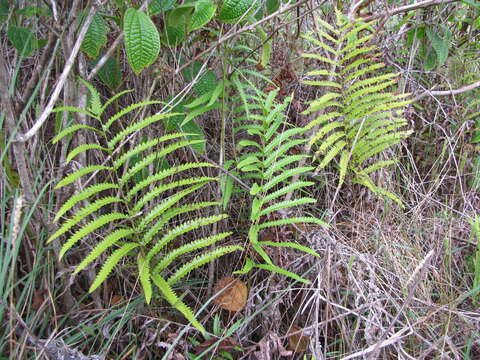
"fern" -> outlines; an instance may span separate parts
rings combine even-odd
[[[289,150],[306,142],[302,137],[305,129],[293,127],[289,128],[285,121],[284,113],[289,105],[290,98],[286,98],[283,102],[277,102],[278,89],[271,92],[267,95],[257,90],[254,97],[249,96],[254,89],[247,87],[238,78],[233,81],[238,88],[240,101],[243,105],[235,109],[234,113],[242,113],[242,108],[245,115],[236,117],[236,122],[242,124],[235,128],[237,132],[255,136],[253,139],[240,139],[237,148],[243,152],[236,167],[254,180],[249,191],[253,198],[250,213],[251,222],[248,237],[252,247],[267,264],[256,264],[255,267],[275,272],[303,282],[309,282],[297,275],[276,266],[265,249],[270,247],[280,246],[302,251],[310,254],[317,255],[314,251],[302,245],[287,241],[275,243],[259,240],[260,231],[267,228],[300,223],[315,223],[321,225],[326,225],[322,220],[312,217],[291,217],[289,213],[292,208],[307,204],[317,203],[315,199],[308,197],[289,198],[288,196],[297,191],[303,191],[314,183],[309,181],[290,182],[292,177],[305,174],[314,169],[309,166],[298,166],[299,161],[309,159],[309,155],[289,155]],[[280,220],[268,220],[279,215],[283,218]],[[286,195],[285,201],[280,199]]]
[[[363,32],[372,24],[359,24],[345,23],[343,17],[338,13],[336,26],[320,21],[321,27],[317,35],[319,39],[308,36],[303,37],[328,53],[328,57],[312,54],[303,54],[304,57],[318,60],[324,69],[310,71],[307,75],[316,80],[307,80],[303,82],[313,86],[321,86],[324,90],[324,95],[312,102],[304,114],[320,112],[306,127],[313,132],[310,137],[310,144],[317,144],[315,155],[320,161],[318,169],[327,168],[336,158],[339,171],[338,191],[344,182],[348,174],[352,174],[352,181],[366,186],[377,195],[386,196],[401,204],[400,200],[389,192],[374,185],[370,177],[372,173],[395,163],[396,159],[382,159],[385,150],[399,143],[410,135],[411,131],[399,131],[408,124],[401,116],[403,108],[412,102],[405,93],[397,95],[385,90],[395,84],[398,74],[390,73],[379,74],[379,71],[386,66],[368,55],[377,49],[369,43],[373,36]]]
[[[105,163],[86,165],[61,179],[55,187],[59,188],[72,184],[85,175],[100,171],[102,176],[91,177],[99,183],[85,188],[70,196],[60,208],[54,219],[59,220],[83,202],[83,206],[59,224],[58,228],[47,240],[63,239],[60,258],[81,241],[108,232],[81,261],[74,272],[78,272],[108,255],[90,288],[90,292],[96,290],[108,277],[119,263],[136,264],[137,274],[147,304],[152,301],[154,293],[153,283],[167,301],[187,318],[200,332],[205,330],[195,318],[192,311],[180,300],[171,287],[173,283],[186,276],[195,269],[227,253],[242,249],[235,246],[217,247],[187,261],[184,256],[213,245],[229,236],[231,233],[222,233],[204,238],[185,240],[195,237],[195,232],[200,228],[220,221],[227,216],[223,214],[201,217],[193,215],[190,221],[173,223],[172,219],[182,214],[218,206],[218,202],[206,202],[192,203],[185,200],[188,195],[197,191],[216,178],[205,176],[189,176],[187,171],[212,166],[208,163],[187,163],[161,170],[156,170],[140,182],[132,181],[137,173],[145,170],[157,160],[162,159],[180,149],[200,143],[201,140],[185,140],[191,133],[175,133],[147,139],[136,145],[124,140],[158,121],[179,115],[175,113],[158,114],[132,122],[117,133],[113,132],[111,125],[134,111],[159,101],[143,101],[121,110],[103,122],[102,118],[108,105],[113,104],[112,98],[102,105],[98,92],[92,85],[82,80],[90,92],[88,110],[62,107],[57,111],[71,111],[86,114],[98,120],[98,124],[104,124],[101,129],[86,125],[74,124],[61,131],[52,141],[59,141],[66,136],[81,130],[98,133],[104,146],[93,144],[83,144],[70,151],[67,156],[67,164],[79,154],[91,150],[103,151],[107,156]],[[128,161],[139,155],[142,159],[136,163]],[[163,273],[172,274],[168,281],[164,280]]]

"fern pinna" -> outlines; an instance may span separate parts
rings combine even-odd
[[[114,134],[112,124],[134,111],[155,102],[147,101],[131,105],[105,120],[101,119],[105,108],[125,92],[117,94],[103,105],[98,93],[92,85],[82,80],[91,93],[88,110],[71,107],[62,107],[55,110],[85,113],[98,123],[98,127],[81,124],[74,124],[64,129],[53,139],[54,143],[79,131],[90,131],[95,133],[103,144],[83,144],[70,151],[66,158],[68,163],[81,153],[93,150],[104,152],[107,161],[99,165],[86,166],[68,175],[57,184],[56,188],[60,188],[101,171],[107,181],[85,186],[71,196],[61,207],[55,217],[55,221],[63,220],[57,231],[48,238],[49,242],[62,236],[65,240],[60,252],[60,258],[78,242],[102,228],[108,232],[76,268],[77,273],[105,254],[110,253],[90,288],[90,293],[102,284],[116,265],[121,262],[136,261],[138,274],[146,301],[150,303],[153,292],[153,282],[170,304],[178,310],[198,329],[203,332],[204,328],[196,319],[191,309],[179,299],[172,287],[194,269],[214,259],[241,248],[234,246],[218,246],[202,253],[180,266],[176,266],[182,255],[207,248],[230,235],[227,231],[174,246],[182,235],[226,218],[223,214],[208,216],[191,216],[191,220],[184,222],[179,218],[201,209],[205,212],[218,204],[214,202],[192,202],[182,203],[183,199],[216,179],[208,176],[190,177],[185,176],[186,171],[212,166],[205,162],[187,163],[156,170],[144,178],[136,176],[149,168],[159,168],[154,164],[176,150],[198,143],[202,140],[184,140],[189,134],[175,133],[145,140],[128,148],[126,140],[138,131],[158,121],[179,115],[175,113],[157,114],[132,123]],[[183,179],[171,180],[173,176],[183,174]]]
[[[339,177],[338,189],[342,185],[348,172],[352,174],[352,182],[364,185],[377,195],[384,195],[401,204],[400,200],[392,193],[374,184],[370,176],[374,172],[397,162],[397,159],[378,159],[378,155],[410,135],[412,131],[402,130],[408,123],[402,116],[404,107],[411,103],[407,94],[395,94],[384,90],[394,85],[399,74],[393,73],[378,74],[386,65],[375,60],[376,46],[370,43],[375,35],[370,23],[359,24],[348,22],[338,13],[336,28],[319,18],[318,39],[308,36],[303,36],[320,49],[323,54],[306,54],[302,56],[318,61],[321,69],[311,71],[306,75],[317,79],[304,81],[305,84],[322,87],[325,91],[320,98],[312,102],[304,114],[320,112],[318,116],[305,127],[312,131],[310,145],[317,144],[315,158],[321,158],[319,170],[325,167],[338,157]]]
[[[290,150],[306,141],[302,136],[304,129],[295,127],[287,128],[284,113],[289,104],[290,98],[280,103],[275,102],[278,90],[271,91],[267,96],[258,90],[255,86],[240,82],[238,76],[234,75],[233,80],[239,91],[242,104],[233,111],[240,115],[235,119],[238,124],[235,129],[236,134],[247,133],[251,138],[239,140],[238,149],[242,152],[236,168],[245,173],[246,178],[252,179],[250,193],[253,197],[250,213],[250,226],[248,234],[249,242],[257,254],[263,259],[264,263],[255,263],[252,259],[248,259],[243,270],[237,273],[247,273],[253,266],[282,274],[302,282],[309,282],[303,278],[274,264],[268,253],[268,248],[277,247],[287,247],[302,251],[311,255],[318,256],[316,252],[309,248],[294,242],[270,241],[261,240],[261,232],[266,229],[286,225],[305,223],[311,223],[326,225],[323,221],[314,217],[292,217],[290,213],[292,207],[316,203],[315,199],[308,197],[289,198],[289,194],[296,192],[303,191],[314,183],[310,181],[301,181],[291,182],[291,178],[311,172],[314,168],[310,166],[298,166],[301,160],[310,157],[306,155],[290,155]]]

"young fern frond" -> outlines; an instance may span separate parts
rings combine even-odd
[[[236,120],[243,123],[235,129],[238,133],[242,131],[251,136],[255,136],[255,139],[241,139],[238,144],[243,153],[237,165],[238,169],[256,180],[251,185],[250,194],[254,197],[251,205],[250,216],[251,223],[248,236],[251,245],[266,264],[256,264],[255,267],[279,273],[299,281],[309,282],[297,275],[274,265],[274,261],[268,254],[266,249],[273,246],[285,247],[317,255],[314,251],[302,245],[287,241],[275,243],[259,240],[260,231],[267,228],[302,223],[315,223],[321,225],[326,225],[321,220],[311,217],[290,217],[289,213],[292,208],[307,204],[317,203],[315,199],[308,197],[288,198],[282,201],[280,197],[292,195],[297,191],[302,191],[315,183],[308,181],[302,181],[291,182],[292,178],[299,175],[304,175],[315,168],[308,166],[298,166],[299,162],[310,156],[306,155],[292,155],[288,152],[297,146],[304,144],[307,140],[303,138],[304,128],[289,127],[285,120],[285,113],[289,105],[290,99],[286,99],[282,102],[277,102],[278,90],[271,91],[268,95],[257,93],[255,98],[247,98],[247,90],[243,88],[243,105],[237,110],[248,109],[249,113],[246,117],[240,116]],[[236,80],[237,87],[242,87],[241,82]],[[249,106],[251,101],[256,101],[255,106]],[[279,216],[284,219],[274,220]]]
[[[314,45],[332,53],[331,60],[315,54],[305,54],[305,58],[314,58],[324,65],[327,70],[313,70],[307,73],[310,78],[304,83],[324,88],[324,95],[311,103],[305,114],[319,112],[318,116],[306,126],[312,133],[309,140],[311,145],[317,145],[314,156],[319,158],[319,170],[328,166],[338,158],[339,178],[337,190],[342,186],[348,174],[357,182],[366,186],[379,197],[384,195],[400,203],[396,196],[374,185],[370,178],[372,173],[395,163],[395,159],[385,160],[378,157],[388,148],[395,146],[410,135],[412,131],[402,131],[408,124],[401,116],[402,109],[412,102],[407,94],[395,94],[385,90],[397,82],[398,73],[378,73],[386,65],[375,60],[376,46],[371,44],[373,36],[364,30],[370,27],[370,23],[356,24],[348,23],[339,15],[335,26],[321,22],[321,28],[318,33],[320,40],[307,37]]]
[[[190,308],[180,300],[170,285],[200,266],[230,252],[242,249],[235,246],[216,247],[196,257],[187,256],[225,239],[231,233],[222,233],[197,240],[189,240],[199,229],[225,219],[225,214],[201,217],[194,214],[191,221],[181,222],[178,215],[219,206],[217,202],[189,202],[186,197],[200,189],[208,183],[218,179],[207,176],[190,176],[189,170],[212,167],[208,162],[186,163],[160,170],[154,170],[150,176],[138,181],[135,176],[140,172],[145,172],[158,160],[163,160],[180,149],[204,142],[200,140],[184,140],[190,133],[175,133],[147,139],[136,145],[126,140],[160,120],[179,115],[175,113],[160,114],[134,121],[115,134],[111,125],[132,112],[159,101],[143,101],[121,110],[100,124],[105,124],[102,129],[76,123],[63,130],[54,138],[54,143],[80,130],[95,131],[107,147],[94,144],[83,144],[70,151],[67,156],[67,164],[81,153],[90,150],[100,150],[109,155],[103,164],[87,164],[60,180],[55,189],[72,184],[85,175],[100,171],[100,175],[90,178],[97,182],[70,196],[61,207],[55,217],[56,222],[83,202],[82,207],[65,219],[47,241],[62,239],[63,245],[60,251],[60,258],[79,242],[98,237],[104,227],[110,233],[99,241],[77,267],[75,273],[107,257],[90,288],[90,292],[97,289],[119,263],[136,264],[137,274],[147,303],[152,302],[155,285],[161,295],[201,332],[205,331],[203,327],[195,318]],[[64,107],[59,110],[79,112],[100,120],[107,106],[126,92],[118,94],[102,105],[98,91],[88,83],[84,82],[91,94],[88,110]],[[162,272],[173,274],[168,282],[161,276]],[[136,156],[142,160],[129,162]],[[181,261],[182,265],[174,264]]]

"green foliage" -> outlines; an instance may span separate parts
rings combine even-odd
[[[429,27],[426,30],[426,34],[431,44],[433,51],[429,51],[429,55],[435,59],[434,63],[436,67],[442,66],[445,62],[448,56],[449,50],[449,40],[447,35],[443,38],[438,34],[438,29],[433,29]],[[426,71],[431,70],[430,66],[434,61],[427,59],[427,61],[425,69]],[[437,55],[434,58],[431,54]],[[427,69],[427,63],[429,68]]]
[[[88,29],[84,39],[81,45],[81,50],[87,54],[91,58],[96,58],[99,54],[100,49],[105,45],[107,41],[107,37],[108,27],[102,16],[98,14],[95,14],[91,23]],[[84,10],[80,15],[79,28],[81,28],[88,11]]]
[[[190,32],[201,28],[205,25],[212,19],[215,14],[216,6],[212,0],[200,0],[198,1],[194,1],[194,11],[190,18],[188,25],[188,31]]]
[[[480,303],[480,217],[476,215],[475,219],[470,221],[471,225],[471,234],[473,238],[477,245],[474,253],[472,259],[473,269],[474,277],[473,275],[472,292],[476,295],[472,295],[473,301],[477,307]]]
[[[318,116],[306,126],[312,131],[310,143],[317,145],[315,157],[320,159],[319,169],[323,169],[338,158],[339,180],[338,187],[340,188],[348,174],[352,174],[352,181],[364,185],[377,195],[386,196],[401,204],[400,200],[393,194],[375,185],[370,177],[372,173],[392,164],[397,160],[382,160],[386,150],[399,143],[412,133],[407,130],[400,130],[408,124],[402,116],[404,106],[411,103],[407,94],[396,94],[384,91],[395,84],[398,74],[389,73],[379,74],[379,70],[385,65],[374,60],[372,55],[376,48],[368,42],[373,36],[366,30],[371,24],[359,24],[343,23],[339,16],[336,28],[320,20],[321,29],[318,33],[320,40],[307,36],[305,38],[324,50],[328,57],[314,54],[304,54],[305,57],[315,59],[323,63],[322,70],[309,71],[308,76],[318,78],[304,83],[324,88],[324,95],[312,102],[304,114],[319,112]]]
[[[149,15],[152,16],[160,14],[162,12],[172,9],[173,7],[176,2],[176,0],[152,0],[149,4]]]
[[[89,289],[93,291],[103,283],[116,266],[122,263],[132,264],[132,257],[136,257],[137,273],[147,303],[151,302],[153,295],[152,282],[156,285],[162,295],[198,329],[204,331],[203,327],[195,318],[192,311],[178,297],[171,287],[195,269],[223,255],[241,249],[237,246],[217,246],[212,250],[205,249],[228,237],[230,233],[226,232],[188,241],[185,237],[191,238],[198,229],[222,220],[227,215],[196,216],[195,212],[200,209],[206,210],[219,204],[213,202],[193,203],[184,200],[189,195],[201,189],[216,178],[203,176],[197,177],[188,177],[185,171],[212,166],[207,163],[188,163],[156,170],[140,181],[134,181],[135,175],[144,170],[157,159],[162,159],[179,149],[197,144],[203,140],[182,140],[192,134],[182,133],[167,134],[161,137],[146,138],[138,144],[124,143],[126,138],[156,122],[177,115],[176,113],[158,114],[133,122],[115,134],[109,128],[113,123],[150,103],[146,101],[131,106],[110,117],[107,121],[100,121],[102,129],[98,130],[90,126],[71,126],[55,137],[53,141],[58,141],[65,136],[80,131],[95,132],[105,146],[94,144],[83,144],[73,149],[67,156],[68,161],[81,153],[95,151],[104,155],[107,159],[104,165],[88,165],[68,175],[57,184],[58,189],[81,179],[85,175],[100,171],[105,172],[105,178],[114,183],[102,181],[100,176],[95,176],[98,184],[82,187],[68,198],[55,216],[56,222],[81,203],[85,205],[64,219],[55,233],[50,236],[49,242],[64,236],[60,257],[64,256],[72,247],[102,230],[108,233],[90,252],[77,267],[76,273],[110,253]],[[90,92],[90,103],[88,109],[81,112],[95,115],[95,119],[101,119],[106,109],[94,87],[84,81]],[[189,261],[179,261],[199,249],[204,251]],[[178,216],[191,212],[190,220],[183,223]],[[57,111],[74,111],[77,109],[64,107]],[[131,160],[137,156],[141,159],[134,164]],[[164,274],[170,274],[167,280],[163,279]],[[183,174],[181,179],[174,179]]]
[[[118,60],[116,57],[108,57],[104,65],[99,69],[98,75],[101,81],[108,87],[112,90],[116,90],[120,85],[122,81],[122,74]]]
[[[265,264],[255,264],[255,267],[279,273],[299,281],[308,282],[297,275],[280,268],[274,264],[267,252],[268,247],[286,247],[302,251],[312,255],[318,256],[314,251],[304,246],[291,242],[284,241],[274,242],[261,240],[261,232],[264,228],[300,223],[314,223],[322,225],[326,225],[322,220],[312,217],[292,217],[289,212],[295,207],[302,205],[316,203],[315,199],[308,197],[287,197],[297,191],[303,191],[315,183],[308,181],[291,182],[293,176],[306,174],[311,171],[314,167],[297,165],[302,160],[308,159],[309,155],[292,155],[288,152],[295,147],[306,142],[303,136],[304,128],[289,127],[285,120],[285,113],[290,101],[289,97],[279,104],[275,100],[279,90],[272,91],[267,95],[257,90],[256,95],[249,94],[249,89],[240,82],[238,75],[234,75],[234,82],[238,88],[243,104],[235,109],[237,125],[235,131],[242,134],[237,147],[242,153],[236,167],[247,176],[253,179],[250,192],[253,198],[250,213],[251,224],[248,235],[249,241],[253,248],[263,260]],[[252,104],[259,110],[251,111]]]
[[[159,55],[160,47],[160,37],[157,28],[150,18],[144,13],[130,7],[124,14],[124,20],[123,29],[125,37],[125,48],[128,60],[134,72],[138,74],[146,67],[154,63]]]
[[[241,17],[245,15],[252,6],[256,0],[224,0],[218,16],[218,19],[224,22],[228,23],[232,23],[237,21]]]
[[[42,42],[36,39],[35,35],[27,28],[24,27],[10,26],[7,31],[7,35],[8,39],[19,53],[23,56],[30,56],[37,49],[41,46]]]

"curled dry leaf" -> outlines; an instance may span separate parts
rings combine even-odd
[[[248,289],[246,285],[241,281],[237,279],[229,277],[225,277],[218,282],[215,287],[214,291],[217,297],[214,299],[214,303],[219,306],[226,310],[235,312],[242,310],[245,306],[247,301],[248,295]]]
[[[303,329],[298,326],[295,325],[291,326],[288,332],[289,336],[289,340],[288,349],[295,352],[304,352],[308,350],[308,346],[309,344],[310,338],[301,332],[302,330]]]

